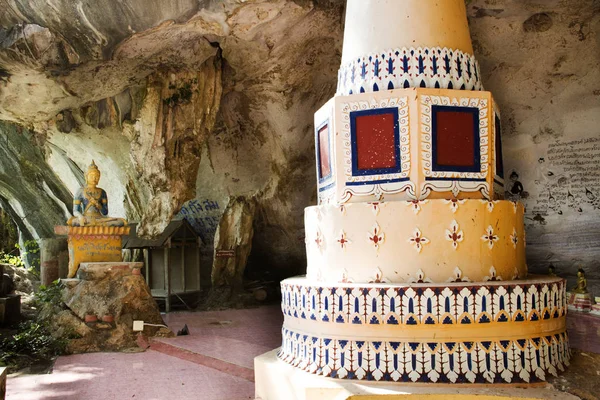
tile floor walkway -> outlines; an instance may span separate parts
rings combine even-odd
[[[142,353],[96,353],[58,357],[52,374],[9,377],[7,388],[7,400],[119,400],[123,399],[146,400],[246,400],[254,398],[253,357],[280,346],[282,318],[279,305],[254,309],[211,312],[174,312],[164,316],[165,321],[175,333],[187,323],[191,335],[167,339],[152,343],[150,350]]]
[[[164,316],[165,321],[175,333],[187,324],[191,335],[159,340],[152,343],[150,349],[142,353],[96,353],[58,357],[52,374],[8,377],[7,400],[165,400],[248,400],[254,398],[253,358],[279,346],[281,325],[283,319],[278,304],[255,309],[208,312],[174,312]],[[570,313],[568,320],[571,347],[585,351],[600,352],[600,318],[579,313]]]

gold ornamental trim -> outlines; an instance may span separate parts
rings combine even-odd
[[[516,322],[516,321],[481,323],[459,324],[418,324],[414,325],[400,324],[396,325],[386,324],[355,324],[347,323],[333,324],[328,322],[300,319],[285,315],[283,327],[297,333],[333,339],[360,341],[399,341],[422,342],[459,342],[520,340],[559,334],[566,332],[566,316],[545,320]]]
[[[105,226],[84,226],[82,227],[68,227],[68,235],[97,235],[120,236],[129,235],[130,231],[130,227],[128,226],[119,227]]]

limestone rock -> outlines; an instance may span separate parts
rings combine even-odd
[[[215,254],[212,273],[212,282],[214,286],[228,286],[238,291],[242,288],[244,271],[249,254],[252,247],[253,232],[253,224],[256,207],[253,200],[242,197],[230,199],[229,203],[223,215],[215,236]]]
[[[15,266],[8,264],[1,264],[4,270],[4,273],[10,277],[14,283],[14,293],[21,296],[21,311],[24,315],[29,316],[33,315],[35,313],[34,306],[34,291],[38,288],[40,283],[34,275],[25,268]]]
[[[52,236],[52,227],[66,219],[70,205],[69,193],[81,186],[82,170],[93,157],[99,165],[111,165],[100,183],[110,195],[112,215],[142,222],[139,230],[150,236],[158,234],[187,200],[213,200],[224,205],[231,196],[256,199],[253,244],[247,268],[253,272],[269,271],[273,280],[305,272],[303,208],[316,202],[314,163],[313,113],[334,94],[342,46],[343,0],[240,0],[198,1],[121,0],[106,8],[101,1],[77,4],[67,0],[0,0],[4,13],[0,13],[0,199],[0,204],[11,216],[27,239]],[[517,173],[527,211],[528,264],[533,272],[545,272],[551,261],[561,276],[574,277],[579,265],[587,269],[592,291],[600,289],[597,200],[600,196],[600,180],[592,172],[600,156],[593,143],[574,144],[568,159],[557,159],[550,146],[597,138],[600,114],[599,2],[586,0],[558,1],[468,0],[467,7],[474,46],[485,88],[492,91],[501,110],[506,176]],[[223,210],[193,217],[212,239]],[[577,168],[589,161],[590,174]],[[511,181],[505,189],[510,192],[517,184]],[[212,254],[212,243],[201,251]],[[565,206],[573,198],[575,207]]]
[[[164,325],[157,305],[143,277],[134,271],[142,267],[142,263],[81,263],[77,279],[67,280],[63,286],[62,299],[66,308],[50,319],[58,335],[70,337],[67,351],[75,353],[101,351],[119,351],[136,347],[137,333],[133,331],[133,321],[138,320],[157,325]],[[146,336],[169,336],[173,333],[167,328],[147,326],[143,329]],[[49,314],[41,317],[48,318]]]
[[[19,267],[9,264],[2,264],[3,270],[4,268],[4,273],[9,275],[12,279],[15,284],[15,290],[19,294],[33,294],[34,290],[39,286],[39,282],[37,278],[30,272],[25,268]]]

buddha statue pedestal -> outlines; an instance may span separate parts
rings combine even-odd
[[[174,336],[162,319],[158,305],[152,296],[151,291],[140,272],[144,264],[140,262],[82,262],[79,267],[76,279],[61,279],[62,299],[66,308],[58,314],[53,322],[55,327],[68,331],[78,332],[78,337],[68,340],[67,351],[74,353],[83,353],[101,351],[139,351],[137,342],[139,333],[133,329],[133,320],[140,320],[146,323],[141,334],[147,338],[155,336]]]
[[[567,293],[568,299],[568,309],[572,311],[588,312],[592,310],[593,301],[590,293],[578,293],[570,292]]]
[[[130,228],[125,219],[110,217],[108,213],[108,200],[106,192],[97,186],[100,176],[99,168],[92,162],[86,174],[86,185],[78,190],[73,199],[73,215],[64,226],[55,226],[55,234],[68,236],[69,269],[68,278],[60,281],[62,293],[61,298],[67,308],[56,315],[52,322],[55,327],[66,332],[77,332],[79,337],[68,341],[67,352],[74,353],[83,353],[101,351],[118,351],[138,348],[138,338],[145,336],[173,336],[161,318],[159,308],[150,290],[141,273],[144,263],[123,262],[122,253],[122,237],[129,234]],[[140,333],[133,328],[133,320],[142,320],[147,324]]]
[[[85,226],[81,227],[71,226],[59,226],[55,227],[55,234],[68,236],[69,266],[68,278],[74,277],[80,264],[84,262],[122,262],[122,237],[129,234],[130,226],[113,227],[115,226]]]

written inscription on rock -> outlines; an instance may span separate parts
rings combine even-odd
[[[530,214],[543,216],[554,215],[562,215],[566,213],[576,213],[581,214],[590,213],[600,209],[600,138],[592,138],[557,142],[549,144],[546,156],[538,159],[534,183],[538,188],[537,194],[527,202],[530,209]]]
[[[119,242],[86,242],[75,245],[75,251],[83,253],[90,257],[95,257],[105,255],[112,255],[116,253],[120,254],[121,251],[120,240],[119,238]]]
[[[235,250],[217,250],[216,253],[216,257],[219,258],[234,258],[235,256]]]
[[[195,199],[188,202],[183,205],[179,214],[179,216],[184,218],[193,228],[205,244],[212,245],[215,233],[219,223],[222,212],[219,205],[218,201],[206,199],[207,200],[199,200]]]

